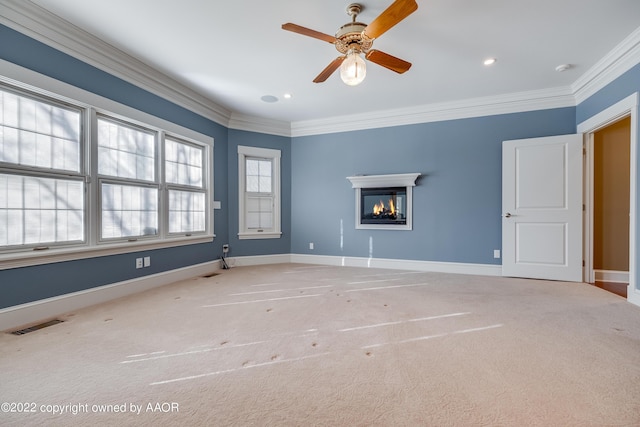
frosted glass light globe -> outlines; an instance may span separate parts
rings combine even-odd
[[[346,58],[342,63],[340,67],[340,75],[343,82],[348,85],[353,86],[360,84],[364,79],[366,75],[366,64],[363,58],[356,51],[352,51],[347,54]]]

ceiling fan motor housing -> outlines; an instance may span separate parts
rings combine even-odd
[[[337,31],[335,36],[337,40],[335,44],[336,49],[343,54],[345,54],[350,50],[357,50],[366,53],[372,46],[373,40],[366,38],[363,34],[363,32],[368,25],[358,22],[351,22],[344,25]]]

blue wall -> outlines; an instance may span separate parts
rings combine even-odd
[[[500,264],[501,260],[493,258],[493,249],[501,249],[501,161],[503,140],[575,133],[575,108],[558,109],[429,123],[361,131],[294,138],[292,145],[292,253],[471,263]],[[346,177],[359,174],[372,175],[414,172],[423,174],[413,191],[413,231],[355,230],[354,191]],[[314,242],[314,250],[309,249],[309,242]]]
[[[640,64],[638,64],[587,99],[578,105],[576,111],[576,120],[578,124],[592,117],[630,95],[640,91]],[[636,228],[636,265],[640,265],[640,227]],[[636,271],[635,283],[637,288],[640,289],[640,271]],[[636,213],[640,215],[640,197],[637,196]],[[637,141],[640,141],[640,127],[638,127]],[[637,188],[640,188],[640,174],[638,174]],[[635,158],[636,170],[638,170],[639,159]],[[636,224],[639,220],[636,216]],[[638,150],[638,155],[640,155],[640,150]]]
[[[501,249],[501,145],[503,140],[574,133],[576,125],[630,94],[640,90],[640,64],[575,108],[566,108],[428,123],[360,131],[291,138],[229,129],[6,27],[0,25],[0,58],[14,63],[210,136],[215,139],[214,184],[215,199],[221,201],[222,209],[214,211],[216,239],[213,243],[96,258],[0,271],[0,308],[108,284],[217,259],[225,242],[231,245],[231,256],[282,254],[289,253],[489,264],[500,264],[501,260],[493,258],[493,249]],[[238,240],[237,145],[280,149],[282,153],[282,239]],[[354,191],[346,177],[358,174],[384,174],[418,172],[423,174],[414,190],[413,231],[355,230]],[[153,257],[151,269],[135,270],[132,258],[149,255]],[[309,242],[314,242],[315,250],[309,250]]]
[[[214,231],[217,237],[213,243],[118,255],[6,270],[0,270],[0,309],[32,301],[113,283],[214,260],[220,257],[222,244],[230,242],[229,190],[237,179],[237,164],[230,173],[228,167],[236,152],[228,149],[229,132],[227,128],[188,110],[30,38],[5,26],[0,25],[0,58],[177,124],[214,138],[214,198],[221,202],[223,209],[214,211]],[[271,142],[284,151],[286,158],[290,157],[288,139],[274,141],[269,137],[255,134],[241,138],[243,144],[251,145],[255,137],[259,144],[267,145]],[[263,253],[289,252],[289,243],[287,239],[284,243],[263,242],[259,250]],[[152,264],[150,268],[135,270],[134,258],[152,255]],[[245,255],[239,248],[232,247],[235,256]],[[255,254],[257,250],[250,250],[246,254]],[[235,216],[237,224],[237,207]]]

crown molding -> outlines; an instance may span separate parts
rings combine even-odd
[[[28,0],[2,0],[3,6],[0,23],[5,25],[113,75],[231,129],[244,130],[288,137],[294,137],[360,130],[511,113],[576,106],[640,62],[640,26],[597,63],[575,81],[571,86],[477,98],[345,116],[289,122],[274,120],[235,113],[137,59],[60,18]]]
[[[293,122],[291,128],[293,137],[352,131],[432,122],[522,112],[575,106],[575,100],[569,87],[557,88],[523,92],[494,96],[475,98],[459,101],[425,105],[409,108],[383,111],[323,119]]]
[[[3,0],[3,10],[0,16],[0,23],[61,51],[163,98],[227,127],[231,115],[230,111],[216,104],[206,97],[135,58],[27,0]]]
[[[232,113],[229,122],[228,127],[232,129],[255,132],[275,135],[280,136],[291,137],[291,123],[286,121],[280,121],[263,118],[236,113]]]
[[[572,86],[572,91],[576,99],[576,105],[581,103],[640,62],[640,26],[636,30],[627,37],[592,67],[574,82]]]

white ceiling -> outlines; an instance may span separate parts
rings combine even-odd
[[[321,85],[311,81],[339,54],[330,43],[281,30],[282,23],[291,22],[331,35],[351,18],[345,13],[350,0],[108,0],[31,0],[36,4],[193,89],[233,113],[267,119],[294,122],[387,110],[403,109],[474,98],[569,87],[620,43],[637,29],[640,23],[640,0],[418,0],[418,10],[374,42],[375,48],[411,62],[413,66],[407,73],[400,75],[369,62],[366,80],[358,87],[349,87],[342,83],[337,72]],[[368,23],[390,5],[393,0],[362,0],[363,10],[357,21]],[[482,64],[486,57],[496,57],[498,62],[490,68]],[[260,99],[267,94],[279,98],[279,102],[267,103]],[[572,64],[572,68],[564,72],[554,71],[559,64]],[[285,100],[284,93],[292,93],[293,99]]]

